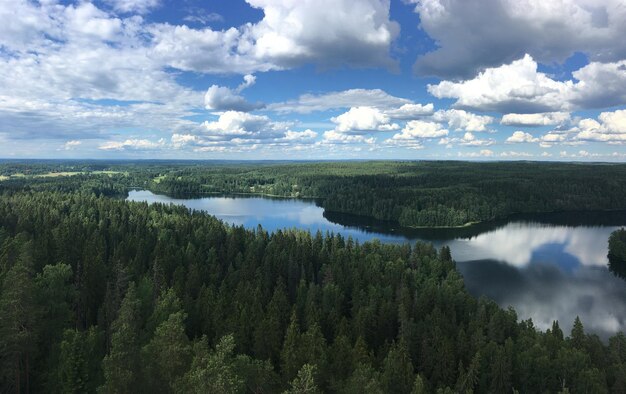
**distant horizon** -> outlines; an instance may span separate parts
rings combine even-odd
[[[218,160],[362,160],[577,161],[626,162],[626,7],[616,0],[564,0],[557,2],[500,0],[469,2],[462,0],[233,0],[226,2],[155,0],[65,0],[43,1],[18,0],[0,10],[0,156],[8,158]]]
[[[337,162],[438,162],[483,163],[558,163],[585,164],[626,164],[626,162],[618,161],[576,160],[557,159],[547,160],[518,159],[516,160],[494,159],[485,158],[481,159],[397,159],[373,158],[374,159],[365,158],[331,159],[213,159],[209,158],[205,159],[147,158],[31,158],[4,158],[0,157],[0,162],[26,162],[30,161],[57,162],[134,162],[205,162],[252,163],[256,162],[277,163],[309,163],[324,162],[328,163]]]

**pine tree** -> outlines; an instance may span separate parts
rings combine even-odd
[[[126,393],[135,392],[138,387],[140,375],[139,339],[141,318],[140,313],[140,303],[136,293],[134,282],[131,282],[121,305],[117,319],[113,322],[112,331],[111,352],[103,359],[103,368],[105,379],[105,384],[100,390],[104,393]]]
[[[584,349],[586,340],[586,337],[582,323],[578,315],[575,319],[571,332],[570,339],[571,337],[571,342],[573,347],[580,350]]]
[[[291,383],[291,388],[283,393],[285,394],[320,394],[322,393],[317,386],[315,382],[316,366],[309,364],[304,364],[300,370],[299,370],[297,375]]]
[[[2,284],[2,293],[0,297],[0,356],[2,379],[3,384],[8,391],[12,390],[17,393],[30,391],[30,376],[33,357],[36,350],[37,332],[39,328],[41,312],[36,300],[36,289],[28,263],[20,259],[8,272]]]
[[[285,337],[281,354],[281,368],[283,377],[288,381],[294,378],[301,367],[304,363],[304,358],[301,352],[300,346],[301,342],[301,335],[296,315],[294,310]]]
[[[174,389],[176,380],[186,372],[189,366],[191,359],[191,346],[184,330],[184,320],[185,314],[181,311],[170,314],[169,318],[158,326],[152,339],[142,350],[142,355],[144,360],[143,365],[147,368],[146,377],[146,386],[159,388],[163,391],[170,391],[166,388]]]
[[[393,344],[383,363],[384,367],[382,378],[383,385],[388,392],[405,393],[410,393],[413,387],[415,381],[415,377],[412,364],[406,347],[402,341]]]

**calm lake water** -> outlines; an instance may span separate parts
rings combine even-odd
[[[177,199],[144,191],[131,191],[127,200],[179,204],[195,210],[202,210],[228,223],[254,228],[259,224],[269,231],[285,228],[296,228],[313,231],[334,232],[363,242],[376,238],[384,242],[413,242],[420,240],[431,242],[436,246],[449,245],[469,291],[476,296],[486,295],[503,307],[513,306],[521,319],[532,318],[536,326],[544,330],[551,326],[553,320],[558,320],[562,328],[568,332],[576,315],[580,316],[586,330],[596,333],[604,338],[613,333],[626,330],[626,282],[614,276],[607,268],[607,240],[611,232],[626,225],[626,212],[610,212],[551,214],[518,216],[507,220],[458,229],[401,229],[390,223],[383,223],[348,215],[326,213],[312,201],[239,196],[219,196],[194,199]]]

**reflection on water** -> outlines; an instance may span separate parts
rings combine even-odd
[[[619,330],[626,330],[626,283],[612,275],[607,268],[607,241],[611,232],[626,224],[626,212],[603,212],[571,214],[519,215],[509,220],[456,229],[403,229],[392,223],[379,222],[365,218],[325,212],[312,201],[238,196],[224,196],[195,199],[175,199],[145,191],[131,191],[128,200],[180,204],[196,210],[203,210],[229,223],[254,228],[259,224],[269,231],[285,228],[298,228],[312,231],[333,232],[362,241],[377,238],[384,242],[411,242],[424,239],[438,246],[449,245],[469,291],[476,296],[486,295],[504,307],[513,306],[521,319],[532,318],[536,326],[546,330],[556,318],[563,328],[570,327],[575,317],[579,315],[586,329],[604,337]]]

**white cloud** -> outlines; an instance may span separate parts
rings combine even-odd
[[[571,131],[575,132],[573,138],[577,140],[594,141],[614,143],[622,143],[626,142],[626,110],[617,110],[613,112],[602,112],[598,117],[598,121],[591,119],[584,119],[580,120],[577,127]]]
[[[446,147],[450,148],[457,144],[463,146],[478,147],[495,145],[496,141],[492,138],[482,139],[476,138],[474,133],[467,131],[462,138],[454,137],[453,138],[447,137],[442,138],[438,141],[440,145],[446,145]]]
[[[537,63],[528,54],[522,58],[501,66],[487,69],[472,79],[459,82],[443,81],[435,85],[428,85],[428,91],[437,98],[456,98],[455,107],[507,113],[536,113],[558,111],[568,111],[579,108],[602,108],[626,103],[626,61],[605,64],[591,63],[572,73],[578,81],[556,81],[546,74],[537,71]]]
[[[161,148],[165,146],[165,140],[162,139],[158,141],[151,141],[147,139],[128,139],[124,141],[110,141],[103,143],[99,145],[98,149],[103,150],[118,150],[116,151],[125,150],[153,150]]]
[[[506,143],[531,143],[540,141],[540,139],[535,137],[531,134],[526,132],[520,131],[515,131],[511,136],[506,139]]]
[[[508,113],[503,116],[500,124],[527,127],[551,126],[560,125],[569,122],[571,118],[569,113],[565,112],[553,112],[549,113],[525,114]]]
[[[478,158],[483,157],[490,157],[494,156],[494,152],[491,150],[487,149],[483,149],[477,152],[465,152],[467,153],[459,152],[458,155],[460,157]]]
[[[199,152],[209,152],[251,150],[255,150],[261,147],[270,148],[280,146],[284,149],[290,149],[295,147],[314,144],[318,133],[309,129],[302,131],[295,131],[290,128],[293,124],[284,122],[276,122],[265,116],[233,111],[228,111],[221,114],[217,120],[204,122],[200,127],[190,128],[184,133],[174,133],[171,138],[171,147],[176,149],[189,148]]]
[[[189,134],[182,134],[174,133],[171,138],[171,143],[174,148],[181,148],[187,145],[195,143],[198,139],[197,136]]]
[[[217,31],[207,28],[200,30],[166,24],[154,25],[151,29],[155,43],[155,54],[173,67],[183,70],[216,73],[250,73],[259,71],[280,70],[311,63],[326,67],[344,66],[363,67],[394,67],[395,63],[389,56],[390,45],[399,32],[399,25],[389,19],[389,0],[364,0],[357,2],[346,0],[305,0],[288,2],[277,0],[247,0],[250,5],[263,11],[264,18],[256,24],[250,23],[223,31]]]
[[[346,133],[361,134],[365,132],[378,131],[389,131],[396,130],[400,128],[398,124],[390,122],[390,117],[376,108],[370,107],[353,107],[348,111],[336,117],[331,118],[331,121],[336,124],[335,131],[342,133]]]
[[[302,95],[297,99],[268,105],[268,109],[279,112],[293,112],[307,114],[312,112],[363,106],[390,109],[407,104],[411,104],[409,100],[393,96],[380,89],[349,89],[349,90],[330,92],[322,94],[306,94]]]
[[[416,120],[408,121],[406,125],[402,130],[401,133],[395,134],[391,139],[398,140],[409,140],[417,138],[436,138],[448,135],[448,129],[443,128],[441,124],[433,122]]]
[[[72,150],[78,147],[82,144],[82,142],[78,140],[71,140],[64,143],[63,148],[65,150]]]
[[[491,116],[478,115],[461,110],[451,109],[449,110],[440,110],[433,114],[433,118],[435,121],[447,123],[448,127],[456,131],[464,131],[481,132],[487,130],[487,125],[491,124],[494,120]]]
[[[273,122],[266,116],[258,115],[253,115],[248,113],[235,111],[227,111],[220,115],[217,121],[210,122],[206,121],[202,124],[205,130],[204,134],[214,139],[231,139],[236,137],[243,138],[265,139],[278,137],[285,133],[288,128],[288,124]]]
[[[434,105],[431,103],[424,105],[421,104],[407,103],[398,108],[385,111],[387,115],[394,119],[403,120],[409,120],[414,119],[425,116],[432,115],[434,111]]]
[[[510,151],[504,151],[506,152],[501,152],[500,155],[501,157],[514,158],[518,158],[522,157],[527,158],[534,157],[534,155],[530,153],[526,152]]]
[[[349,0],[303,0],[286,2],[281,0],[246,0],[250,5],[263,10],[265,18],[257,24],[251,26],[248,33],[254,40],[253,54],[259,59],[270,59],[284,67],[288,67],[309,61],[328,66],[342,65],[365,66],[389,66],[393,64],[389,57],[389,48],[391,43],[399,33],[399,25],[389,19],[390,0],[363,0],[356,2]]]
[[[309,141],[314,139],[317,137],[317,133],[309,129],[306,130],[301,132],[288,130],[285,134],[285,135],[282,139],[286,141]]]
[[[256,78],[252,75],[248,74],[244,76],[244,80],[236,89],[232,89],[216,85],[212,85],[207,91],[205,95],[205,108],[209,110],[220,111],[237,111],[246,112],[258,109],[263,108],[265,104],[259,103],[252,103],[247,101],[244,97],[240,95],[241,91],[255,84]]]
[[[246,73],[291,67],[306,63],[314,63],[320,66],[391,66],[389,47],[398,30],[397,24],[389,20],[389,0],[367,0],[359,3],[328,1],[327,6],[321,6],[319,1],[282,2],[250,1],[264,12],[262,21],[220,31],[152,23],[137,15],[158,6],[160,1],[111,1],[107,3],[78,2],[69,6],[52,1],[14,0],[9,7],[0,7],[0,104],[0,134],[14,138],[55,138],[64,139],[102,138],[106,134],[128,128],[149,128],[156,132],[184,134],[195,123],[186,119],[203,107],[203,93],[181,85],[177,80],[178,74],[169,68],[218,73]],[[216,111],[257,108],[262,105],[247,103],[238,93],[255,82],[250,75],[238,89],[222,89],[217,85],[208,94],[207,105]],[[298,48],[295,58],[284,57],[282,44],[286,40]],[[410,102],[378,92],[379,98],[397,106]]]
[[[626,143],[626,110],[618,110],[610,112],[604,112],[600,113],[597,119],[585,118],[580,120],[572,127],[568,129],[556,130],[552,130],[532,142],[540,141],[540,147],[547,148],[556,144],[567,145],[582,145],[591,142],[599,142],[611,144],[622,144]]]
[[[371,137],[367,137],[363,135],[359,135],[349,134],[338,132],[334,130],[330,130],[323,133],[323,143],[342,144],[353,144],[357,143],[370,144],[375,144],[375,138]]]
[[[409,0],[416,5],[415,11],[420,15],[420,27],[437,43],[438,48],[417,59],[415,70],[420,74],[436,75],[444,77],[469,77],[486,67],[493,67],[512,61],[522,53],[528,53],[543,63],[562,62],[576,52],[584,52],[594,61],[609,62],[624,59],[626,55],[626,43],[623,39],[626,34],[626,9],[622,0],[485,0],[478,2],[469,2],[465,0]]]
[[[423,140],[442,137],[448,135],[448,130],[446,129],[439,123],[429,121],[417,120],[410,120],[405,126],[400,133],[397,133],[384,142],[388,145],[400,146],[413,149],[424,149]]]
[[[105,0],[105,2],[109,4],[117,11],[123,13],[133,13],[144,14],[159,6],[160,6],[160,0]]]
[[[198,7],[192,7],[188,9],[189,14],[182,19],[187,22],[198,23],[204,25],[214,22],[224,22],[224,17],[218,13],[212,12],[208,12],[205,10]]]
[[[473,79],[460,82],[443,81],[436,85],[428,85],[428,91],[436,97],[441,98],[457,98],[455,105],[457,107],[504,112],[510,112],[522,110],[526,112],[545,112],[552,109],[561,107],[564,103],[562,99],[573,85],[571,81],[566,83],[558,82],[551,79],[546,75],[537,71],[537,64],[530,56],[526,55],[521,59],[499,67],[486,70]]]

